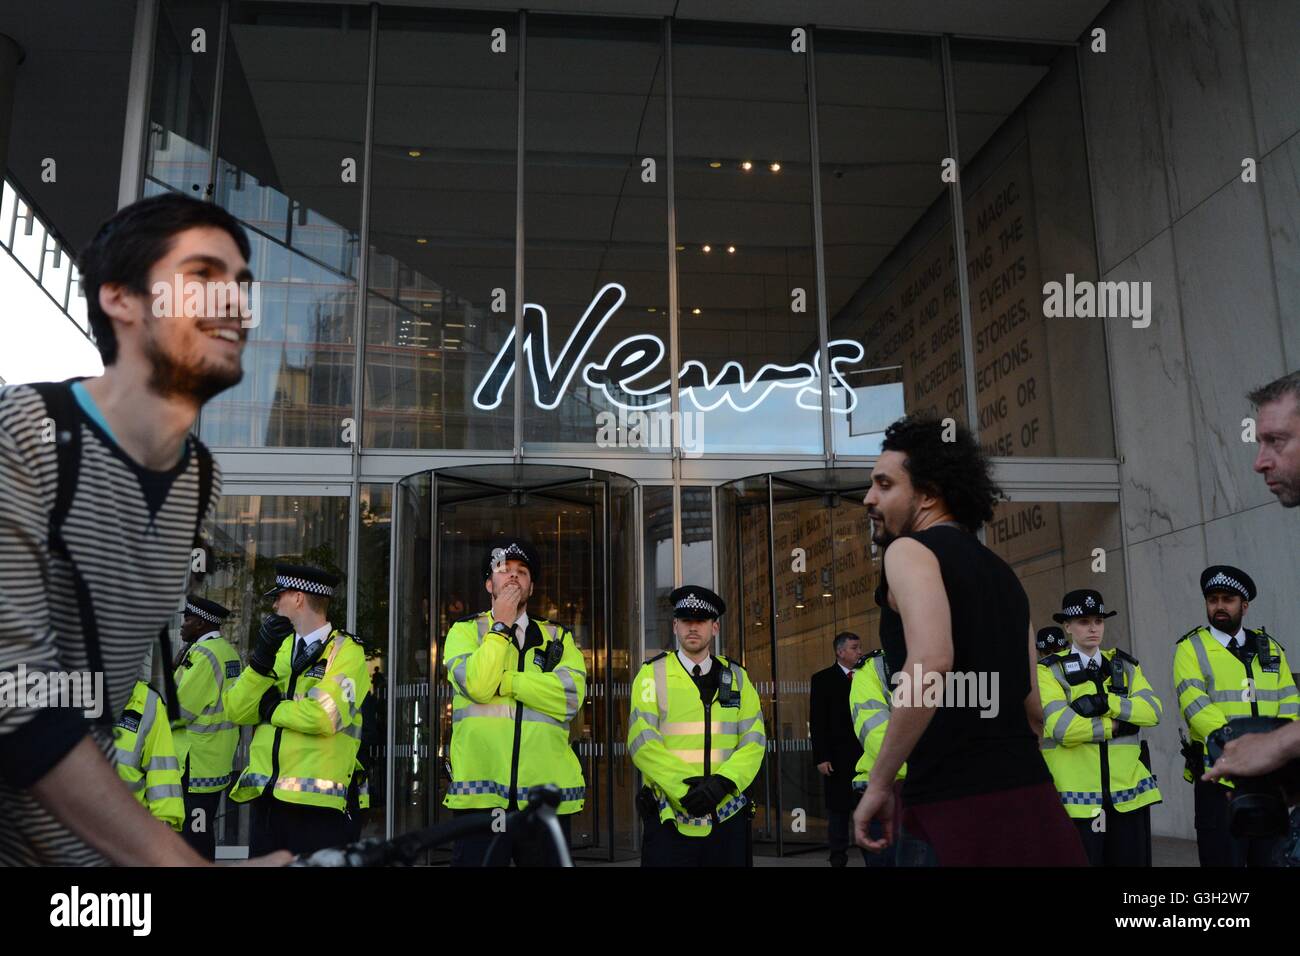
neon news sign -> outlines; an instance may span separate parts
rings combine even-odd
[[[535,405],[548,411],[557,407],[581,367],[583,381],[602,392],[611,405],[631,411],[660,408],[670,403],[668,379],[646,387],[640,382],[663,361],[667,350],[662,339],[649,333],[634,335],[615,344],[602,361],[584,361],[596,337],[627,297],[625,287],[611,281],[599,290],[557,355],[552,358],[547,311],[540,305],[525,303],[523,352],[530,374]],[[699,411],[710,411],[724,404],[741,413],[753,410],[777,389],[794,389],[797,406],[807,410],[820,411],[820,352],[811,361],[785,365],[767,362],[748,380],[742,364],[730,359],[712,379],[703,363],[693,359],[684,363],[678,376],[683,405],[688,401]],[[514,374],[514,332],[513,328],[475,391],[473,404],[484,411],[498,408]],[[831,411],[846,415],[856,407],[857,398],[839,368],[863,361],[865,348],[855,340],[841,339],[827,343],[832,387],[844,388],[847,404]],[[662,397],[634,405],[626,404],[619,395]]]

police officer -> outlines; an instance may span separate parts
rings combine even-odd
[[[859,799],[866,789],[872,769],[887,731],[892,707],[891,683],[884,651],[879,649],[867,655],[861,665],[854,671],[849,698],[850,713],[855,731],[863,751],[856,765],[852,788]],[[895,866],[900,843],[897,839],[884,850],[876,853],[863,852],[867,866]],[[869,834],[873,840],[883,838],[883,825],[874,819],[870,825]],[[898,783],[906,778],[906,766],[905,762],[895,776]],[[895,787],[896,799],[902,794],[900,788]],[[901,820],[902,813],[895,813],[895,820]]]
[[[1282,646],[1261,628],[1253,630],[1242,627],[1249,603],[1256,597],[1256,585],[1245,571],[1226,565],[1214,565],[1203,570],[1199,581],[1205,599],[1208,623],[1189,630],[1175,645],[1173,676],[1179,703],[1192,740],[1184,743],[1185,779],[1193,782],[1198,852],[1201,866],[1274,866],[1279,839],[1235,838],[1228,832],[1231,781],[1210,782],[1200,780],[1210,763],[1204,749],[1207,736],[1235,717],[1268,716],[1295,719],[1300,712],[1300,699]]]
[[[711,652],[725,605],[721,597],[706,588],[685,585],[670,593],[674,611],[673,631],[679,650],[660,654],[643,664],[633,682],[627,743],[629,754],[646,781],[637,802],[645,827],[641,866],[752,866],[749,841],[751,810],[744,792],[758,773],[767,746],[758,695],[744,668]]]
[[[210,860],[215,860],[216,823],[222,794],[231,782],[235,751],[239,742],[239,729],[226,717],[226,690],[241,674],[239,654],[221,635],[221,625],[229,616],[228,609],[216,602],[187,594],[181,630],[185,648],[175,672],[175,681],[179,715],[172,731],[181,768],[185,808],[184,839],[197,852]]]
[[[1044,717],[1044,756],[1066,809],[1080,835],[1092,866],[1151,866],[1150,805],[1162,800],[1153,775],[1142,759],[1139,728],[1158,725],[1163,707],[1135,658],[1120,649],[1101,650],[1106,620],[1118,612],[1106,610],[1101,593],[1083,588],[1067,593],[1053,619],[1062,624],[1072,643],[1067,654],[1048,654],[1039,661],[1038,682]]]
[[[118,774],[140,803],[155,817],[180,832],[185,815],[180,769],[164,703],[161,696],[143,680],[137,680],[124,710],[114,727],[115,761]],[[143,672],[149,673],[148,658]]]
[[[278,564],[274,585],[266,594],[275,612],[263,620],[246,669],[226,694],[228,719],[239,724],[256,724],[247,764],[230,795],[237,802],[252,801],[250,849],[254,856],[279,848],[302,854],[348,842],[346,799],[361,736],[360,706],[371,687],[363,646],[358,639],[328,621],[329,602],[340,580],[337,575],[316,567]]]
[[[1049,626],[1038,630],[1036,634],[1036,646],[1041,657],[1068,652],[1070,642],[1061,627]]]
[[[580,763],[570,743],[570,725],[580,712],[586,689],[586,664],[569,629],[529,615],[526,608],[540,570],[539,555],[530,543],[520,538],[509,538],[490,548],[483,565],[485,588],[492,600],[491,610],[460,619],[449,630],[444,647],[445,665],[452,692],[451,780],[444,803],[457,816],[501,816],[502,809],[522,810],[532,789],[552,785],[560,789],[561,802],[556,811],[566,840],[570,837],[570,817],[584,806],[585,788]],[[559,863],[547,832],[536,829],[509,836],[491,831],[458,839],[453,849],[452,866],[508,865],[533,866]]]

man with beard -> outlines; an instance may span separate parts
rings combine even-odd
[[[989,465],[968,429],[909,416],[888,427],[865,500],[873,525],[872,538],[883,551],[881,582],[876,597],[881,610],[880,641],[896,685],[888,729],[854,820],[856,841],[871,850],[889,846],[895,807],[891,784],[906,761],[903,827],[931,844],[939,865],[1087,865],[1082,845],[1061,804],[1037,742],[1041,720],[1036,683],[1036,649],[1027,596],[1009,565],[977,540],[976,531],[991,518],[1000,493],[990,476]],[[993,689],[987,705],[944,693],[935,707],[935,682],[941,687],[983,682]],[[872,840],[868,831],[873,819],[884,823],[884,837]],[[954,673],[965,681],[947,680]]]
[[[0,709],[0,865],[57,864],[202,865],[205,861],[134,798],[114,770],[113,722],[128,701],[143,657],[180,606],[198,527],[219,492],[219,477],[204,446],[189,433],[204,402],[240,381],[249,243],[236,219],[216,205],[166,194],[126,206],[104,224],[78,260],[90,326],[105,367],[102,376],[69,383],[11,386],[0,391],[0,685],[77,676],[82,693],[31,697]],[[180,299],[169,293],[180,286],[200,293]],[[206,294],[219,281],[225,301]]]
[[[1256,596],[1256,585],[1247,573],[1232,566],[1216,565],[1204,570],[1199,581],[1205,598],[1208,624],[1191,629],[1176,644],[1173,675],[1180,707],[1191,735],[1184,778],[1194,784],[1195,825],[1201,866],[1274,866],[1278,839],[1235,838],[1228,832],[1231,781],[1208,782],[1200,778],[1207,768],[1204,743],[1210,734],[1237,717],[1261,716],[1294,719],[1300,715],[1300,700],[1283,648],[1261,629],[1251,630],[1241,626],[1249,604]]]
[[[1249,393],[1248,397],[1258,410],[1256,431],[1259,447],[1253,469],[1264,476],[1268,488],[1286,509],[1300,507],[1300,369],[1287,374]],[[1288,761],[1300,758],[1300,720],[1291,725],[1267,734],[1252,734],[1228,742],[1220,759],[1203,778],[1207,781],[1220,780],[1233,776],[1257,776],[1270,772]]]

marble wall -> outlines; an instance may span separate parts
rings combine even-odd
[[[1254,413],[1244,393],[1300,365],[1300,20],[1292,0],[1114,0],[1092,25],[1107,30],[1107,53],[1080,48],[1102,279],[1151,282],[1154,310],[1150,327],[1136,330],[1128,320],[1108,319],[1110,371],[1123,485],[1122,518],[1126,532],[1132,648],[1165,703],[1165,721],[1149,737],[1165,803],[1152,812],[1156,834],[1193,838],[1191,787],[1182,780],[1177,731],[1182,724],[1172,689],[1171,658],[1176,639],[1205,618],[1197,580],[1207,563],[1237,564],[1253,575],[1261,592],[1247,612],[1246,625],[1266,625],[1289,650],[1293,669],[1300,669],[1300,511],[1284,511],[1251,468],[1257,446],[1242,442],[1242,420]],[[1242,159],[1257,163],[1258,182],[1242,182]]]

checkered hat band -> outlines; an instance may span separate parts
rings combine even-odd
[[[1238,592],[1245,598],[1248,593],[1244,585],[1240,582],[1223,572],[1218,572],[1205,584],[1205,590],[1217,587],[1225,587]]]
[[[331,597],[334,592],[334,588],[324,584],[297,577],[279,574],[276,578],[276,585],[281,588],[291,589]]]
[[[1102,615],[1106,614],[1104,604],[1098,604],[1095,611],[1076,605],[1064,608],[1060,613],[1064,616],[1082,616],[1095,614]]]
[[[492,564],[494,568],[500,568],[508,560],[515,559],[520,560],[527,564],[529,563],[528,557],[524,550],[515,543],[511,543],[510,546],[494,548],[492,552]]]
[[[187,601],[185,604],[185,613],[199,618],[213,624],[218,625],[222,622],[217,616]]]
[[[718,617],[718,610],[712,605],[693,594],[689,594],[676,604],[675,610],[679,610],[704,611]]]

